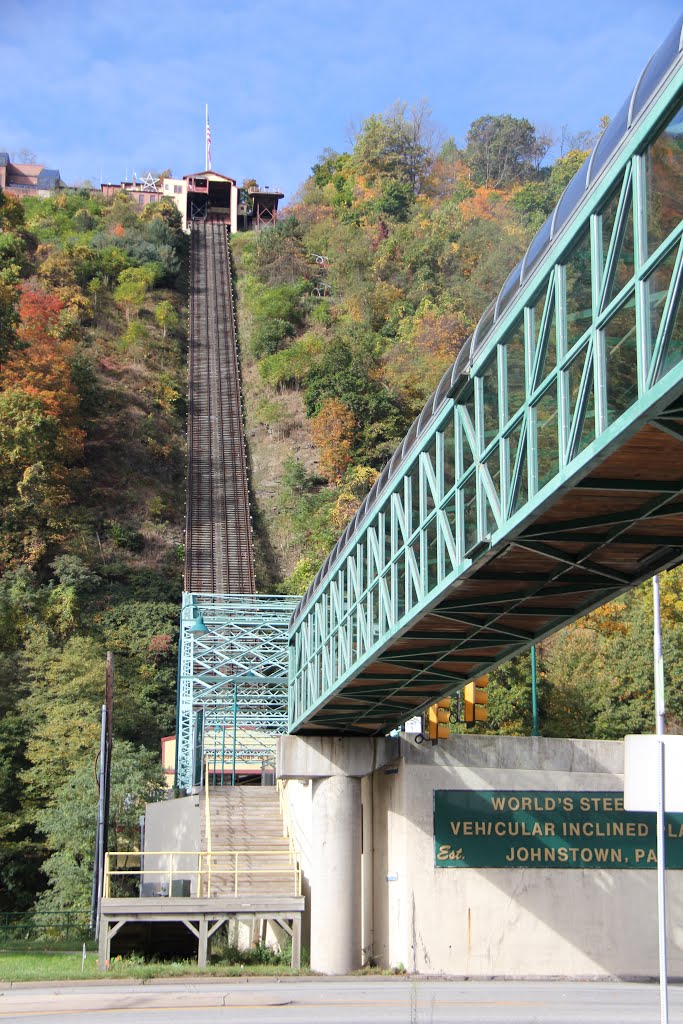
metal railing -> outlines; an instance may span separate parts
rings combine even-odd
[[[212,847],[212,831],[211,810],[209,776],[209,758],[208,755],[205,759],[204,785],[205,805],[205,827],[207,850],[211,855]]]
[[[253,895],[256,881],[278,881],[283,890],[294,889],[288,895],[301,896],[301,872],[291,844],[290,848],[282,851],[264,850],[144,851],[144,863],[140,863],[140,851],[119,851],[106,853],[105,862],[103,898],[112,898],[112,881],[116,879],[129,881],[139,891],[124,894],[123,898],[144,894],[144,886],[150,885],[150,895],[157,897],[192,896],[203,898],[229,894],[216,892],[222,879],[232,879],[230,896]],[[124,862],[129,858],[137,859],[138,863],[131,866]],[[156,862],[160,867],[149,867]]]
[[[85,938],[88,932],[89,912],[85,911],[50,911],[6,912],[0,913],[0,944],[10,942],[24,942],[47,938],[64,940]]]

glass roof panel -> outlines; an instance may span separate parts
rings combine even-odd
[[[451,377],[451,389],[455,384],[461,375],[465,374],[470,360],[470,356],[473,337],[471,335],[463,344],[457,356],[452,368]]]
[[[428,421],[431,419],[434,394],[427,401],[419,418],[418,425],[418,435],[422,433],[427,425]]]
[[[452,368],[450,365],[438,385],[435,393],[434,402],[434,411],[437,411],[443,404],[447,397],[450,386],[451,378]]]
[[[590,184],[594,182],[621,142],[627,130],[628,124],[628,116],[630,105],[630,97],[629,97],[604,131],[597,144],[590,159]]]
[[[476,328],[472,339],[471,354],[471,361],[473,362],[485,339],[494,321],[496,303],[494,300],[487,308],[481,318]]]
[[[587,158],[567,186],[557,206],[552,224],[552,237],[555,238],[585,195],[587,174],[589,165],[589,158]]]
[[[679,52],[683,22],[683,16],[679,16],[668,36],[650,60],[638,84],[633,98],[631,114],[631,123],[636,119],[645,106],[659,84],[677,58]]]
[[[530,271],[540,258],[543,253],[549,245],[550,240],[553,215],[551,214],[531,242],[523,261],[523,279],[526,279]]]
[[[416,418],[411,425],[404,440],[401,452],[403,458],[412,447],[418,432],[419,418]]]
[[[520,284],[522,268],[522,261],[520,261],[510,274],[500,291],[496,305],[495,314],[496,320],[501,316]]]

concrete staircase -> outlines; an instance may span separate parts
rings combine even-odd
[[[202,849],[211,851],[210,863],[211,867],[210,896],[278,897],[298,895],[296,865],[290,854],[289,840],[285,837],[277,790],[273,787],[237,786],[233,787],[211,787],[209,795],[211,827],[210,843],[207,826],[205,800],[201,800],[202,814]]]

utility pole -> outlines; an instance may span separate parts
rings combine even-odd
[[[113,743],[112,726],[114,675],[113,653],[107,651],[106,666],[105,701],[101,709],[101,729],[98,780],[98,789],[99,793],[93,881],[91,899],[90,928],[95,934],[95,938],[99,938],[100,909],[104,886],[104,876],[105,856],[108,849],[108,831],[110,800],[112,750]]]

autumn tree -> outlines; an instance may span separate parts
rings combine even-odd
[[[322,405],[319,412],[311,419],[311,435],[320,455],[320,469],[332,484],[338,484],[351,463],[351,448],[356,425],[355,417],[349,408],[336,398],[329,398]]]
[[[3,494],[1,559],[11,561],[23,557],[32,565],[42,556],[48,544],[62,536],[72,498],[71,483],[83,451],[83,432],[80,426],[79,397],[72,380],[70,363],[74,353],[73,342],[59,336],[61,305],[58,296],[23,287],[19,306],[20,320],[17,335],[24,350],[10,356],[0,374],[0,489]]]

